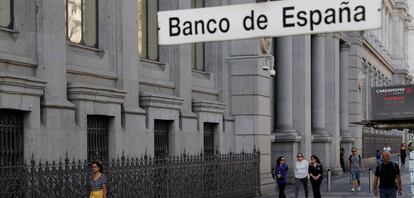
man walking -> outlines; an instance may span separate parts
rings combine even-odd
[[[376,167],[375,173],[374,186],[373,185],[374,191],[374,195],[378,197],[378,187],[380,191],[380,198],[396,198],[396,194],[398,189],[398,193],[401,197],[402,193],[402,188],[401,181],[400,172],[398,164],[395,163],[390,160],[391,155],[389,151],[384,151],[383,154],[383,162]],[[396,180],[397,182],[397,186],[396,186],[395,182]],[[378,184],[378,179],[379,181],[379,187]]]
[[[361,190],[360,181],[360,174],[361,170],[364,171],[364,165],[362,161],[361,157],[358,153],[357,155],[357,149],[353,147],[352,150],[351,148],[352,153],[349,157],[349,164],[352,180],[352,187],[351,192],[354,192],[356,187],[359,192]]]

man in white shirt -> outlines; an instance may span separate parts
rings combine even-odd
[[[391,153],[391,146],[390,148],[389,144],[386,143],[383,149],[383,151],[386,151]]]
[[[295,172],[294,170],[295,178],[295,198],[298,198],[299,189],[300,183],[302,183],[304,187],[305,193],[305,198],[308,198],[308,169],[309,165],[308,161],[304,159],[304,157],[302,153],[298,153],[297,156],[297,160],[295,164]]]

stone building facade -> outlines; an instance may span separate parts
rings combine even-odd
[[[115,158],[121,155],[136,156],[146,153],[159,157],[183,153],[248,152],[256,149],[261,151],[261,177],[263,185],[273,185],[270,172],[272,162],[281,154],[287,156],[291,168],[297,152],[304,152],[306,157],[316,152],[327,167],[339,173],[339,150],[341,145],[348,150],[353,146],[361,148],[361,127],[349,123],[368,118],[369,86],[407,83],[411,77],[407,72],[406,40],[401,35],[407,35],[407,14],[406,1],[386,0],[384,4],[386,24],[380,31],[309,35],[275,38],[272,52],[275,58],[276,75],[273,79],[262,67],[271,62],[261,50],[259,39],[163,46],[157,44],[156,10],[172,10],[242,3],[235,0],[222,1],[180,0],[124,0],[120,1],[104,0],[95,1],[77,0],[27,0],[17,1],[0,1],[0,115],[3,120],[20,120],[12,123],[4,122],[3,127],[11,127],[13,133],[3,129],[1,138],[13,137],[14,144],[7,145],[14,151],[1,150],[2,161],[30,159],[32,155],[38,158],[54,160],[66,155],[84,159],[99,157],[104,159]]]

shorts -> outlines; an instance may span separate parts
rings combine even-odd
[[[103,198],[103,190],[98,190],[100,191],[91,191],[90,194],[89,198]]]
[[[351,174],[352,180],[360,179],[360,170],[351,170]]]

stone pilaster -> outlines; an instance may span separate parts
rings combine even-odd
[[[70,134],[76,131],[74,123],[75,119],[74,105],[67,100],[67,59],[66,55],[67,43],[65,35],[65,15],[60,12],[55,12],[58,10],[65,11],[65,0],[50,1],[46,0],[39,0],[37,3],[37,15],[38,19],[37,28],[38,66],[36,72],[36,77],[48,83],[44,89],[44,94],[41,103],[41,112],[42,134],[33,134],[33,137],[39,138],[39,142],[47,142],[47,146],[39,148],[39,153],[33,153],[36,155],[48,156],[46,160],[57,159],[65,155],[67,150],[69,156],[78,155],[79,139],[73,138]],[[62,148],[61,142],[73,142],[73,145],[67,144],[66,148]]]
[[[351,47],[351,43],[342,43],[340,47],[340,63],[339,68],[340,66],[340,130],[341,142],[340,146],[344,148],[345,151],[351,150],[354,139],[350,133],[349,128],[349,96],[348,98],[349,90],[348,82],[349,64],[349,52]]]
[[[362,110],[362,93],[364,90],[369,98],[370,92],[368,84],[369,78],[369,74],[365,74],[365,83],[361,84],[363,81],[363,76],[359,74],[362,73],[363,68],[362,55],[362,45],[363,39],[362,32],[352,32],[347,34],[349,38],[349,42],[352,44],[349,53],[348,83],[349,87],[348,88],[349,92],[348,96],[349,114],[349,123],[361,121],[363,119]],[[354,136],[354,141],[353,146],[357,148],[360,152],[362,147],[362,126],[353,124],[349,124],[349,131],[353,138]],[[349,156],[352,152],[349,150],[345,150],[345,156]],[[365,104],[369,107],[368,103]],[[370,100],[368,98],[367,102]]]
[[[236,153],[241,151],[250,152],[255,149],[260,151],[261,162],[260,167],[260,177],[262,188],[269,187],[274,187],[274,182],[271,176],[271,155],[270,151],[271,113],[270,109],[271,105],[271,83],[272,79],[267,71],[262,71],[263,57],[259,55],[259,49],[258,40],[252,39],[253,40],[234,41],[230,42],[231,56],[226,58],[229,65],[229,70],[231,73],[230,79],[231,101],[231,112],[235,122],[235,135]]]

